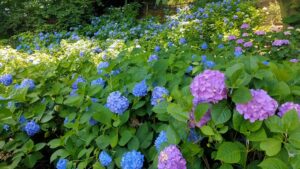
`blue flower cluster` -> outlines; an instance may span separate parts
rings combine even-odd
[[[105,151],[102,151],[99,155],[99,160],[102,166],[106,166],[105,167],[110,165],[112,161],[112,159],[110,155]]]
[[[72,85],[72,89],[78,89],[78,85],[79,83],[83,83],[87,81],[82,77],[78,77],[74,83]]]
[[[201,49],[205,50],[208,49],[208,45],[205,41],[201,46]]]
[[[35,88],[35,84],[33,80],[31,79],[24,79],[19,86],[17,83],[15,86],[16,89],[20,89],[23,88],[28,87],[29,90],[33,90]]]
[[[162,144],[166,142],[167,142],[167,135],[165,131],[161,131],[159,135],[156,139],[154,145],[155,143],[156,150],[159,151]]]
[[[194,128],[191,128],[190,131],[188,138],[188,141],[194,142],[195,143],[201,141],[202,137],[198,134]]]
[[[7,131],[10,129],[10,126],[6,124],[4,124],[3,127],[4,130]]]
[[[107,99],[107,106],[110,110],[112,112],[120,115],[124,113],[128,108],[129,106],[129,102],[127,98],[121,95],[122,94],[118,91],[116,91],[111,93],[110,93]]]
[[[91,117],[89,120],[89,124],[92,126],[96,125],[98,122],[99,121],[97,121]]]
[[[148,62],[151,62],[155,60],[158,60],[158,56],[154,54],[152,56],[151,54],[148,60]]]
[[[33,136],[40,131],[40,127],[36,122],[32,121],[28,122],[25,126],[25,130],[28,136]]]
[[[169,95],[169,91],[166,88],[158,86],[156,87],[155,87],[152,93],[151,101],[151,105],[155,106],[156,105],[160,102],[166,99],[164,98]]]
[[[98,74],[102,74],[103,70],[104,69],[108,67],[109,67],[109,62],[100,62],[97,67]]]
[[[128,152],[123,155],[121,161],[121,168],[124,169],[142,169],[144,161],[144,155],[143,155],[139,152],[135,150]]]
[[[155,52],[159,52],[161,50],[160,46],[155,46],[154,51]]]
[[[4,74],[6,75],[2,75],[0,78],[0,83],[1,83],[6,86],[8,86],[12,84],[13,80],[13,78],[11,74]]]
[[[98,85],[102,87],[106,86],[105,85],[105,80],[101,79],[103,78],[99,78],[95,80],[94,79],[91,83],[91,86]]]
[[[180,38],[179,43],[182,45],[187,43],[187,40],[184,38]]]
[[[64,159],[61,158],[61,160],[60,158],[56,165],[56,169],[66,169],[67,167],[68,160]]]
[[[145,96],[147,95],[147,91],[148,87],[147,88],[146,80],[145,80],[141,81],[142,82],[136,84],[134,87],[132,92],[134,96],[139,97]]]
[[[202,60],[201,60],[203,64],[205,69],[210,69],[214,67],[215,66],[215,62],[208,60],[207,59],[207,58],[204,54],[202,57]]]

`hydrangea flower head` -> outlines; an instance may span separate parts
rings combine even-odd
[[[146,80],[144,80],[140,82],[135,85],[132,91],[133,95],[137,97],[147,96],[145,95],[147,95],[147,91],[148,87],[147,88]]]
[[[158,169],[186,169],[186,161],[182,155],[179,149],[174,145],[170,145],[162,150],[159,155],[158,160]]]
[[[160,102],[165,100],[165,96],[168,96],[169,95],[169,91],[166,88],[158,86],[156,87],[155,87],[152,93],[151,101],[151,105],[155,106],[156,105]]]
[[[248,33],[244,32],[242,35],[242,37],[248,37],[250,35]]]
[[[287,102],[285,103],[279,107],[279,110],[278,115],[282,117],[284,114],[291,110],[296,110],[296,111],[298,114],[300,118],[300,104],[296,104],[292,102]]]
[[[257,30],[259,31],[255,31],[254,33],[259,36],[266,35],[266,32],[261,30]]]
[[[18,87],[23,88],[28,87],[29,90],[33,90],[35,88],[35,84],[33,80],[31,79],[25,79],[20,83],[22,84]]]
[[[208,44],[205,42],[201,45],[201,49],[206,50],[208,48]]]
[[[193,96],[198,99],[204,101],[202,102],[207,102],[216,103],[223,99],[227,98],[227,91],[225,83],[225,76],[222,72],[215,70],[205,70],[204,72],[196,76],[193,80],[190,86],[190,89]]]
[[[293,63],[298,63],[299,61],[299,59],[290,59],[289,61]]]
[[[154,50],[155,52],[159,52],[161,50],[160,46],[155,46]]]
[[[150,55],[149,59],[148,57],[148,62],[151,62],[155,60],[158,60],[158,56],[154,54],[152,55]]]
[[[32,136],[39,132],[40,131],[40,127],[36,122],[32,121],[28,122],[25,126],[25,130],[28,136]]]
[[[157,151],[159,151],[162,144],[166,142],[167,142],[167,135],[165,131],[161,131],[159,134],[159,135],[156,139],[154,144],[156,148]]]
[[[3,127],[4,130],[7,131],[10,129],[10,126],[6,124],[4,124]]]
[[[101,69],[104,69],[108,67],[109,67],[109,62],[100,62],[97,67],[98,74],[100,74],[104,71]]]
[[[98,85],[102,87],[106,86],[105,85],[105,80],[101,79],[103,78],[98,78],[98,79],[91,81],[91,86],[95,86]]]
[[[224,47],[224,45],[223,44],[219,44],[218,47],[219,49],[223,49]]]
[[[241,26],[241,29],[247,29],[251,26],[249,24],[245,23],[244,22]]]
[[[252,98],[249,102],[242,104],[238,104],[236,105],[236,109],[240,114],[244,116],[244,119],[248,119],[251,121],[249,122],[254,122],[258,120],[262,121],[262,120],[266,119],[270,116],[273,116],[278,106],[278,103],[272,98],[267,94],[267,92],[261,89],[256,90],[252,89],[250,90],[251,92]]]
[[[184,38],[180,38],[179,43],[182,45],[187,43],[186,39]]]
[[[102,166],[106,166],[105,167],[110,165],[112,161],[112,159],[110,155],[105,151],[102,151],[99,155],[99,160]]]
[[[143,155],[139,152],[135,150],[128,152],[123,155],[121,161],[121,168],[124,169],[142,169],[144,161],[144,155]]]
[[[190,66],[186,69],[186,73],[188,73],[192,72],[193,68],[193,66]]]
[[[285,45],[289,45],[290,44],[289,40],[275,40],[274,42],[273,40],[272,46],[279,47]]]
[[[209,69],[214,67],[215,66],[215,62],[211,61],[205,61],[204,64],[205,68],[208,68]]]
[[[0,78],[0,83],[1,83],[6,86],[8,86],[12,84],[13,80],[13,78],[11,74],[4,74],[6,75],[2,75]]]
[[[110,110],[112,112],[120,115],[124,113],[128,108],[129,107],[129,103],[128,99],[124,96],[123,97],[119,91],[115,91],[115,92],[110,93],[107,99],[107,106]]]
[[[238,44],[240,44],[244,43],[244,40],[243,39],[239,39],[235,42]]]
[[[64,159],[61,158],[61,160],[60,158],[56,165],[56,169],[66,169],[67,167],[68,160]]]
[[[79,83],[83,83],[87,81],[82,77],[78,77],[74,83],[72,85],[72,89],[78,89],[78,85]]]
[[[89,120],[89,124],[92,126],[96,125],[98,122],[99,121],[97,121],[91,117]]]
[[[254,46],[253,45],[253,44],[250,40],[249,42],[245,42],[243,46],[247,48]]]
[[[230,35],[229,37],[228,35],[228,40],[231,41],[236,39],[236,36],[232,35]]]

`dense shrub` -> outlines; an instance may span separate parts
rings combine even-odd
[[[204,7],[193,5],[178,9],[176,15],[166,17],[166,23],[160,23],[154,17],[138,20],[126,17],[120,13],[93,18],[90,25],[73,27],[70,31],[27,33],[13,37],[15,49],[4,45],[0,49],[0,99],[1,167],[12,168],[120,168],[162,168],[166,169],[175,167],[196,169],[203,168],[257,168],[270,169],[276,167],[284,169],[289,168],[299,168],[299,128],[300,79],[299,52],[299,29],[291,28],[282,32],[270,32],[259,27],[262,17],[260,11],[254,8],[252,2],[239,0],[209,3]]]

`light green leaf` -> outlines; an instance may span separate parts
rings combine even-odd
[[[219,147],[217,151],[216,159],[219,160],[220,160],[226,163],[238,163],[241,159],[241,151],[240,147],[236,144],[232,142],[223,142]]]
[[[268,138],[268,139],[260,143],[260,148],[265,151],[268,156],[273,156],[279,153],[281,149],[281,141],[277,139],[273,138]]]

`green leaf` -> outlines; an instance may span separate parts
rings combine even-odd
[[[260,148],[265,151],[268,156],[273,156],[279,153],[281,149],[281,141],[277,139],[273,138],[268,138],[268,139],[260,143]]]
[[[200,103],[202,104],[198,104],[195,110],[195,119],[197,122],[201,120],[201,118],[205,115],[206,111],[207,113],[210,107],[210,104],[206,103]]]
[[[131,138],[133,137],[132,133],[128,130],[123,131],[121,134],[120,132],[121,136],[120,141],[119,140],[119,145],[122,146],[126,145]]]
[[[111,130],[109,134],[110,142],[111,147],[114,148],[118,143],[118,128],[115,128]]]
[[[292,110],[288,112],[283,115],[282,119],[282,123],[285,131],[291,131],[299,127],[299,118],[298,113],[294,110]]]
[[[241,159],[241,151],[240,147],[236,144],[232,142],[223,142],[219,147],[217,151],[216,159],[219,160],[220,160],[226,163],[238,163]]]
[[[233,127],[236,131],[240,131],[240,128],[242,124],[245,120],[244,120],[243,116],[236,111],[234,111],[233,116],[232,123],[233,121]]]
[[[45,147],[46,145],[46,143],[39,143],[34,146],[34,151],[38,151]]]
[[[69,96],[64,102],[65,105],[76,107],[80,107],[83,102],[84,96],[78,95],[76,96]]]
[[[167,128],[166,132],[167,134],[167,139],[170,144],[176,144],[176,145],[180,142],[180,138],[176,131],[174,129],[170,124]]]
[[[258,166],[262,168],[263,169],[287,169],[289,168],[284,162],[279,159],[275,158],[268,158],[264,160],[258,165]]]
[[[135,136],[129,141],[128,145],[128,149],[132,150],[136,150],[139,149],[140,144],[139,139]]]
[[[232,114],[228,106],[227,105],[226,101],[222,101],[222,102],[216,104],[212,106],[211,116],[213,121],[214,121],[216,125],[225,123],[226,122],[231,118],[231,114]]]
[[[149,132],[151,133],[148,133],[146,137],[142,140],[141,141],[140,148],[146,149],[147,148],[152,144],[153,134],[153,132]]]
[[[213,130],[210,126],[204,126],[200,128],[201,132],[206,135],[209,136],[211,136],[215,134]]]
[[[59,157],[64,158],[70,155],[70,153],[64,149],[59,149],[57,150],[52,154],[50,158],[50,162],[52,162]]]
[[[20,101],[21,102],[26,101],[26,96],[28,89],[28,87],[24,87],[26,88],[20,88],[12,91],[11,95],[10,93],[10,98],[16,101]]]
[[[177,120],[182,122],[186,122],[189,118],[189,116],[187,112],[183,112],[182,107],[180,105],[173,103],[172,103],[168,105],[167,110],[168,113]]]
[[[168,103],[164,101],[157,104],[157,105],[153,107],[152,111],[158,114],[166,113],[167,111]]]
[[[288,138],[288,142],[294,146],[296,148],[300,149],[300,130],[295,130],[297,131],[294,131],[290,133]]]
[[[271,132],[280,133],[284,133],[283,125],[281,120],[280,117],[276,116],[272,116],[267,119],[263,121]]]
[[[90,108],[90,112],[91,111],[94,113],[93,116],[94,119],[110,127],[111,125],[112,116],[113,116],[112,112],[108,111],[110,110],[108,109],[102,105],[97,103],[93,104],[92,105]]]
[[[250,133],[247,137],[249,141],[263,141],[267,139],[267,136],[264,128],[261,128],[260,130],[253,132]]]
[[[26,156],[24,160],[24,164],[29,168],[33,168],[38,160],[42,158],[44,156],[39,152],[33,152],[35,153]]]
[[[273,86],[271,93],[270,91],[270,95],[274,96],[278,96],[285,97],[289,95],[290,95],[291,92],[289,86],[284,82],[282,81],[278,83],[275,83],[274,88]]]
[[[61,139],[55,139],[51,140],[48,144],[48,146],[52,149],[56,148],[62,145],[62,143]]]
[[[228,164],[223,164],[222,167],[221,165],[219,169],[233,169],[232,165]]]
[[[246,103],[252,99],[251,93],[249,89],[245,87],[239,87],[238,89],[233,92],[232,98],[233,102],[237,103],[235,104],[242,103]]]

